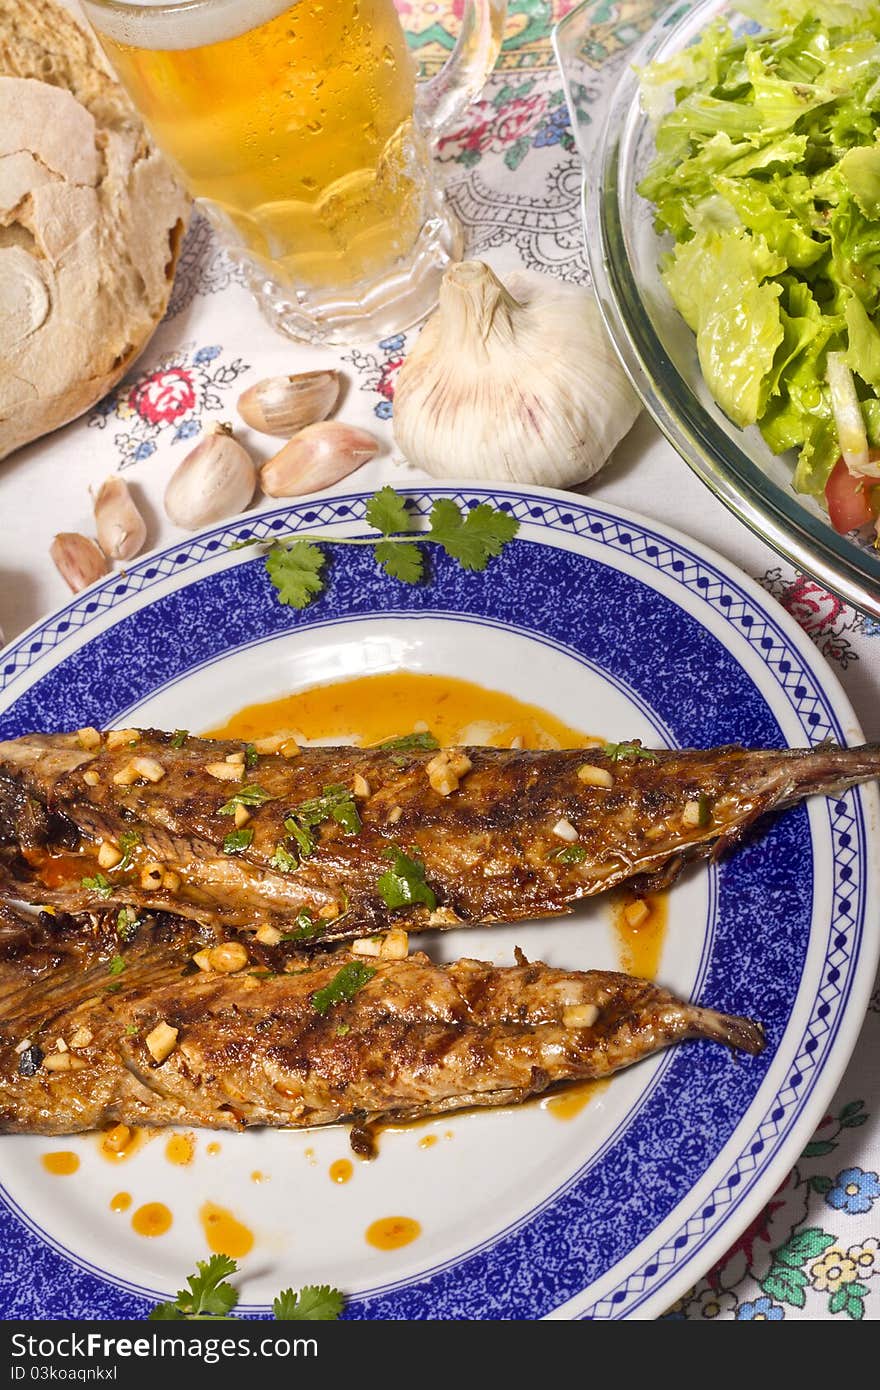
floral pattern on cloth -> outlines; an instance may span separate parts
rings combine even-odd
[[[149,458],[156,451],[158,439],[164,434],[176,443],[190,439],[201,432],[203,414],[224,408],[224,393],[250,366],[239,357],[226,362],[224,349],[218,345],[195,346],[190,344],[164,356],[149,370],[127,377],[89,413],[88,426],[104,429],[112,422],[123,426],[113,436],[121,469]]]
[[[855,1166],[838,1167],[837,1154],[870,1119],[862,1099],[845,1103],[836,1115],[827,1115],[776,1194],[701,1283],[693,1288],[665,1315],[667,1319],[693,1319],[782,1320],[796,1313],[812,1318],[828,1315],[853,1319],[876,1318],[880,1309],[880,1286],[871,1283],[880,1272],[880,1174]],[[845,1219],[869,1217],[868,1230]]]

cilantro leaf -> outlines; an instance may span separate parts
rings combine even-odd
[[[206,1261],[197,1261],[197,1274],[188,1277],[188,1289],[178,1291],[175,1301],[158,1304],[149,1314],[150,1320],[172,1320],[217,1318],[226,1320],[238,1302],[238,1293],[226,1280],[228,1276],[237,1272],[238,1266],[236,1261],[222,1254],[216,1254]]]
[[[171,746],[177,749],[181,748],[184,744],[189,735],[189,731],[184,729],[175,730],[171,739]]]
[[[222,849],[226,855],[237,854],[248,848],[252,842],[254,833],[252,829],[242,828],[229,833],[224,837]]]
[[[377,884],[378,892],[387,906],[392,909],[422,903],[432,910],[436,907],[436,895],[425,881],[425,867],[423,862],[409,857],[396,846],[385,850],[385,857],[393,861],[392,868],[380,877]]]
[[[587,858],[587,850],[582,846],[578,844],[568,844],[551,855],[552,859],[566,865],[572,865],[581,863]]]
[[[112,885],[103,873],[99,872],[92,877],[83,877],[81,880],[81,886],[86,889],[93,892],[102,898],[107,898],[112,895],[114,890]]]
[[[390,486],[385,486],[376,493],[367,504],[365,516],[368,524],[386,536],[411,529],[411,517],[406,505],[406,500]]]
[[[392,751],[417,751],[422,750],[426,751],[439,749],[440,743],[430,731],[424,731],[403,736],[391,738],[374,746],[378,749]]]
[[[423,578],[424,570],[423,556],[417,544],[413,543],[397,543],[390,541],[378,542],[374,549],[374,555],[377,562],[388,576],[408,584],[417,584]]]
[[[276,846],[270,862],[271,867],[281,872],[289,873],[294,871],[298,866],[298,862],[296,858],[285,846],[281,841]]]
[[[252,784],[243,787],[238,791],[223,805],[218,809],[218,815],[233,816],[238,806],[249,808],[258,807],[275,798],[258,785]]]
[[[340,1291],[328,1285],[320,1286],[305,1286],[298,1294],[292,1289],[283,1290],[273,1302],[273,1313],[276,1320],[337,1320],[342,1310],[344,1299]]]
[[[349,1000],[376,974],[376,969],[364,965],[358,961],[352,961],[342,967],[336,974],[327,986],[313,993],[311,997],[313,1006],[316,1012],[323,1015],[335,1004]]]
[[[285,819],[285,828],[290,836],[294,839],[298,847],[301,861],[307,858],[314,852],[315,842],[308,830],[303,827],[293,818]]]
[[[128,830],[121,833],[118,839],[118,846],[123,854],[122,860],[114,866],[114,871],[123,871],[130,867],[132,861],[133,851],[137,845],[141,843],[141,834],[135,830]]]
[[[341,825],[347,834],[357,834],[363,826],[351,792],[344,785],[335,784],[324,787],[322,795],[307,800],[296,807],[285,821],[285,828],[298,845],[301,859],[309,857],[315,850],[315,840],[310,831],[331,818]]]
[[[116,954],[111,959],[108,966],[108,973],[113,976],[121,974],[126,968],[126,963],[121,955]]]
[[[245,766],[249,769],[253,768],[259,761],[259,755],[254,744],[248,742],[245,747]]]
[[[629,760],[655,762],[659,761],[657,754],[648,749],[644,749],[638,741],[627,741],[620,743],[608,743],[602,746],[599,751],[603,753],[613,762]]]
[[[289,548],[280,544],[273,544],[266,557],[266,568],[271,582],[277,591],[281,604],[298,609],[304,609],[324,588],[324,580],[319,576],[327,558],[315,542],[300,540],[293,543]]]
[[[117,934],[122,942],[128,944],[136,936],[140,923],[134,909],[122,907],[117,914],[116,926]]]
[[[449,498],[438,498],[432,507],[429,537],[439,543],[446,553],[467,570],[480,571],[484,570],[490,558],[498,556],[506,543],[514,537],[519,528],[519,522],[509,513],[498,511],[487,503],[482,503],[463,516],[457,504]]]

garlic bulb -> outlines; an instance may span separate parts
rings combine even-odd
[[[335,405],[339,395],[340,381],[338,372],[334,370],[320,370],[295,375],[267,378],[248,388],[239,398],[237,408],[244,421],[257,431],[286,438],[311,424],[325,419]]]
[[[146,525],[132,498],[128,487],[124,481],[112,474],[102,484],[95,498],[94,511],[98,543],[106,556],[112,559],[123,561],[130,560],[140,552],[146,542]]]
[[[50,548],[50,555],[59,572],[74,593],[79,592],[103,576],[107,571],[106,558],[95,541],[78,533],[59,533],[55,537]]]
[[[592,478],[635,421],[641,406],[607,338],[593,292],[531,272],[516,272],[504,286],[487,265],[473,260],[452,266],[443,277],[439,305],[404,362],[396,385],[393,418],[395,440],[409,462],[437,476],[482,477],[564,487]]]
[[[234,438],[230,425],[214,425],[180,464],[169,481],[164,498],[165,509],[170,521],[192,531],[245,510],[252,499],[256,483],[256,469],[250,455]]]
[[[332,485],[375,456],[379,450],[379,442],[370,432],[333,420],[314,424],[297,433],[261,470],[260,482],[263,489],[270,497],[291,497],[319,491]]]

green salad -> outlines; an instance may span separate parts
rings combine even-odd
[[[773,452],[799,450],[793,485],[800,491],[831,501],[834,524],[846,530],[856,514],[851,507],[836,519],[829,479],[843,470],[863,494],[861,524],[876,513],[869,484],[880,478],[880,466],[870,452],[880,439],[880,2],[839,3],[835,0],[745,0],[736,7],[763,26],[756,33],[737,36],[722,22],[708,28],[697,43],[669,61],[652,65],[642,74],[642,105],[656,121],[656,156],[638,191],[655,206],[656,228],[676,241],[662,263],[663,278],[677,308],[696,335],[700,363],[708,388],[729,418],[742,428],[757,423]]]

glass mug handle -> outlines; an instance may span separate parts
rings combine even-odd
[[[438,140],[478,96],[494,66],[500,50],[508,0],[466,0],[460,35],[450,56],[437,76],[418,83],[415,112],[420,127],[432,141]]]

